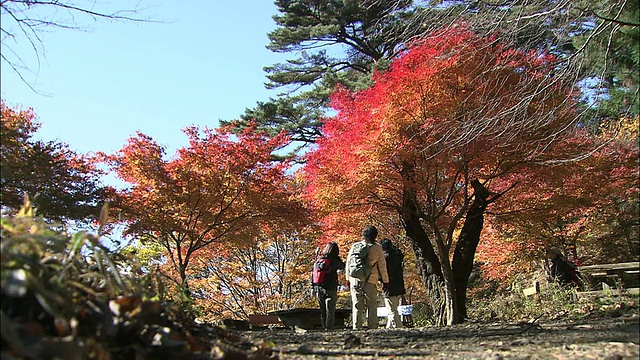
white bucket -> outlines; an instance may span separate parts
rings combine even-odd
[[[413,305],[402,305],[398,306],[398,314],[403,316],[407,316],[412,315],[413,309]]]

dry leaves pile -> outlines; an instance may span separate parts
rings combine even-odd
[[[186,359],[245,358],[266,359],[272,356],[271,344],[267,342],[250,343],[222,328],[197,323],[176,305],[159,300],[150,290],[144,274],[131,266],[131,261],[117,256],[104,247],[96,236],[83,232],[71,236],[52,230],[50,225],[34,217],[28,205],[15,217],[3,217],[1,239],[1,326],[2,348],[0,355],[2,359]]]

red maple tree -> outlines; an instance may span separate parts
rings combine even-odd
[[[395,216],[400,218],[404,234],[410,241],[416,260],[416,264],[438,324],[460,323],[466,316],[466,291],[487,208],[519,183],[511,176],[521,169],[540,166],[559,157],[554,144],[572,135],[576,125],[571,84],[553,76],[554,56],[541,52],[523,52],[507,48],[490,38],[480,38],[460,24],[437,32],[409,47],[405,54],[394,62],[388,72],[375,75],[375,84],[369,89],[353,93],[339,89],[331,98],[338,115],[327,120],[317,149],[309,154],[306,169],[309,195],[317,209],[331,220],[325,224],[341,224],[335,218],[360,216],[360,221]],[[568,160],[584,150],[582,145],[560,155]],[[331,231],[354,235],[361,230],[338,227]]]
[[[545,258],[545,250],[550,247],[556,247],[562,250],[567,258],[581,265],[588,265],[615,262],[635,261],[640,251],[638,240],[638,198],[640,191],[638,176],[639,161],[638,132],[638,118],[622,118],[602,124],[597,133],[593,134],[583,129],[556,147],[565,151],[586,144],[595,151],[575,161],[563,162],[549,162],[546,167],[528,168],[512,175],[512,181],[517,180],[529,186],[516,188],[511,192],[510,201],[497,203],[493,209],[492,226],[496,231],[487,232],[479,249],[479,259],[488,278],[510,283],[518,273],[525,273]],[[510,251],[503,251],[508,247]]]
[[[222,256],[205,260],[214,262],[235,247],[255,241],[261,231],[261,224],[275,221],[302,222],[307,213],[294,196],[289,185],[291,179],[287,174],[288,162],[274,161],[273,153],[282,147],[286,140],[282,135],[270,138],[250,127],[242,134],[233,134],[225,128],[213,130],[190,127],[184,130],[189,139],[189,146],[180,149],[172,159],[165,160],[164,149],[149,137],[140,133],[128,140],[128,144],[114,155],[103,155],[103,159],[118,176],[127,183],[128,187],[118,191],[112,200],[112,210],[126,225],[125,235],[131,235],[145,243],[151,242],[161,245],[173,274],[177,274],[176,282],[187,296],[189,293],[188,275],[193,262],[199,255],[210,256],[212,247]]]

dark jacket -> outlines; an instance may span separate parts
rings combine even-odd
[[[338,256],[330,256],[329,258],[331,261],[331,271],[326,276],[324,284],[322,286],[325,290],[332,291],[336,291],[338,286],[338,279],[337,270],[345,270],[345,262]],[[319,258],[325,258],[323,255]]]
[[[404,295],[406,291],[405,289],[403,269],[403,262],[404,254],[394,246],[392,246],[384,251],[384,255],[386,260],[389,279],[388,291],[383,291],[385,297]]]
[[[562,285],[566,285],[571,284],[572,278],[570,266],[565,260],[558,256],[551,260],[551,265],[550,269],[551,277]]]

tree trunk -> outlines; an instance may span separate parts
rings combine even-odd
[[[416,258],[416,264],[417,270],[425,286],[431,307],[433,311],[436,325],[447,325],[450,317],[447,311],[447,305],[445,293],[446,289],[440,263],[429,238],[422,226],[419,218],[417,214],[417,207],[413,197],[409,190],[405,190],[403,205],[403,210],[400,214],[407,237],[411,240],[412,247]]]
[[[179,268],[179,274],[181,281],[179,290],[182,295],[184,299],[190,299],[191,295],[188,283],[186,271],[186,266],[181,265]]]
[[[473,268],[474,256],[480,239],[480,235],[483,227],[485,209],[488,204],[487,200],[489,192],[477,179],[470,182],[474,189],[475,198],[468,211],[466,217],[463,227],[459,235],[454,254],[452,265],[455,284],[455,289],[457,308],[458,313],[456,317],[459,323],[463,322],[467,318],[466,301],[466,294],[469,277]]]

